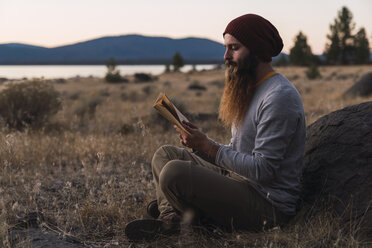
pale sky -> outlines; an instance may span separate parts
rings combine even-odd
[[[222,33],[230,20],[247,13],[254,13],[263,16],[276,26],[285,43],[283,51],[287,53],[293,45],[293,40],[300,30],[308,36],[308,43],[316,55],[322,53],[327,42],[326,35],[329,31],[329,25],[334,19],[342,6],[347,6],[353,14],[357,32],[362,25],[366,29],[370,44],[372,48],[372,0],[253,0],[190,0],[184,1],[178,0],[0,0],[0,44],[14,42],[51,47],[74,43],[104,36],[112,36],[130,34],[138,34],[154,36],[167,36],[172,38],[197,37],[208,38],[223,43]]]

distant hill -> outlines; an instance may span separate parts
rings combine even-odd
[[[70,45],[52,48],[48,48],[15,43],[4,44],[0,44],[0,64],[104,64],[108,59],[113,58],[122,64],[162,64],[171,62],[174,53],[178,51],[183,57],[187,63],[223,63],[224,48],[222,44],[211,40],[199,38],[195,38],[173,39],[165,37],[152,37],[137,35],[123,35],[125,36],[104,37]]]

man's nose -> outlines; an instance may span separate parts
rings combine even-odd
[[[224,56],[224,60],[230,60],[232,58],[230,50],[226,49]]]

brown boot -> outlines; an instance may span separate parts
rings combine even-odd
[[[157,200],[154,200],[150,202],[147,206],[147,213],[151,218],[156,219],[159,217],[160,213],[158,207],[158,205]]]

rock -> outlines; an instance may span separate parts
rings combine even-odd
[[[362,78],[344,93],[344,96],[365,96],[372,95],[372,72],[365,74]]]
[[[26,214],[26,215],[19,219],[17,223],[11,227],[8,231],[12,247],[25,247],[25,245],[32,247],[59,248],[69,248],[82,247],[77,245],[81,243],[78,239],[70,235],[58,232],[56,230],[52,231],[52,229],[44,222],[45,220],[44,216],[42,212],[30,212]]]
[[[303,179],[303,199],[306,204],[313,204],[317,200],[323,200],[329,203],[331,208],[347,222],[351,219],[353,225],[360,223],[360,227],[363,233],[367,233],[367,237],[372,237],[372,121],[372,102],[367,102],[361,104],[348,107],[334,112],[321,118],[311,125],[307,127],[307,139],[304,158]]]
[[[54,248],[77,248],[83,246],[76,241],[67,236],[60,235],[47,229],[43,229],[31,227],[33,228],[18,230],[14,230],[10,231],[10,235],[12,246],[17,248],[26,247],[33,247]]]

